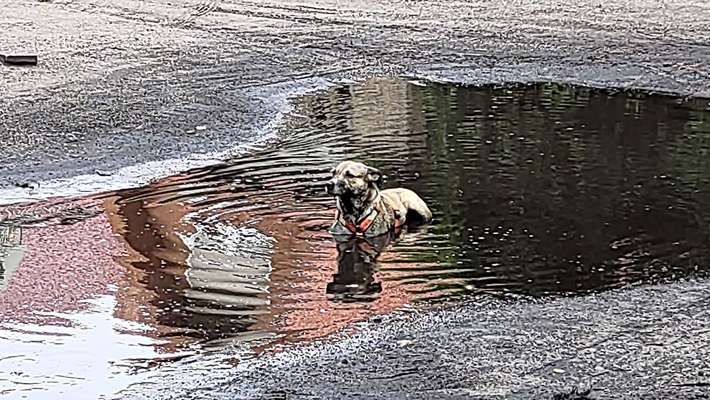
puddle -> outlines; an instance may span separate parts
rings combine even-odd
[[[141,188],[112,193],[90,202],[104,211],[68,224],[26,229],[22,243],[13,246],[12,278],[0,284],[0,301],[5,319],[41,326],[60,323],[38,316],[38,311],[91,312],[76,302],[109,295],[116,300],[110,318],[139,324],[151,339],[153,356],[190,353],[245,346],[254,350],[323,337],[369,315],[387,312],[420,300],[442,300],[476,294],[541,296],[578,294],[641,283],[664,282],[708,271],[708,185],[710,178],[710,111],[707,100],[685,101],[670,97],[543,84],[529,86],[469,88],[435,84],[424,85],[395,80],[379,80],[356,86],[337,88],[301,101],[279,144],[223,164],[195,170]],[[384,187],[404,186],[417,191],[435,213],[435,223],[409,232],[392,244],[387,239],[334,243],[327,231],[334,215],[333,202],[322,189],[331,167],[343,159],[358,159],[381,169],[387,176]],[[0,361],[11,372],[16,363],[12,358]],[[51,283],[32,286],[33,275]],[[14,354],[7,343],[1,354]],[[67,285],[76,293],[65,299]],[[47,270],[48,260],[58,266]]]

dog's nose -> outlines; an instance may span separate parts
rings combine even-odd
[[[331,195],[337,196],[342,194],[343,188],[342,189],[343,183],[339,179],[335,178],[333,178],[326,183],[326,192]]]

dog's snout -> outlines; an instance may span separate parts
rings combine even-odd
[[[333,178],[326,183],[326,189],[327,193],[333,195],[337,195],[341,194],[342,190],[342,182],[340,182],[337,178]]]
[[[337,182],[335,178],[331,179],[326,183],[326,190],[328,194],[335,194],[336,189],[337,185]]]

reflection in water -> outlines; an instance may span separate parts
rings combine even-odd
[[[152,287],[159,322],[208,341],[234,340],[247,332],[262,337],[269,332],[286,341],[324,335],[367,313],[385,311],[414,299],[441,299],[475,293],[540,295],[582,293],[636,283],[672,279],[702,270],[708,263],[706,195],[709,168],[710,130],[706,103],[642,94],[620,93],[547,84],[515,87],[466,88],[442,85],[419,86],[400,81],[385,80],[336,89],[301,102],[301,113],[310,118],[286,125],[287,137],[275,147],[220,165],[194,171],[146,187],[119,193],[116,203],[126,227],[121,232],[136,253],[124,260],[125,265],[143,273],[139,284]],[[343,159],[357,159],[380,168],[389,177],[384,187],[407,186],[423,196],[435,212],[435,223],[405,235],[376,257],[387,244],[335,243],[326,231],[333,218],[333,202],[322,190],[330,168]]]
[[[374,313],[386,312],[411,301],[449,298],[480,293],[542,295],[587,293],[635,283],[665,281],[707,271],[710,254],[708,248],[710,157],[710,112],[706,101],[544,84],[526,86],[470,88],[434,84],[422,86],[396,80],[381,80],[335,89],[301,101],[299,113],[308,117],[291,121],[280,144],[222,164],[196,170],[140,188],[109,194],[103,200],[104,214],[64,228],[50,227],[44,241],[30,228],[25,259],[0,294],[0,308],[12,311],[13,318],[30,320],[27,304],[42,304],[42,312],[59,298],[69,311],[77,300],[105,293],[106,281],[116,286],[114,317],[141,325],[157,353],[176,353],[186,349],[271,344],[321,337]],[[345,159],[356,159],[381,169],[389,178],[382,187],[409,187],[422,196],[435,214],[434,224],[411,231],[389,244],[389,238],[368,242],[357,240],[334,242],[327,230],[334,216],[334,202],[322,191],[331,166]],[[62,298],[54,293],[70,292],[50,283],[59,270],[74,294]],[[33,279],[46,284],[31,290]],[[116,238],[105,239],[109,225]]]
[[[335,236],[337,252],[337,272],[333,277],[333,281],[327,284],[326,292],[330,300],[347,302],[352,301],[367,301],[378,297],[382,289],[381,283],[375,281],[376,259],[393,238],[393,234],[387,234],[373,238]]]
[[[0,292],[4,289],[20,262],[22,258],[22,232],[21,228],[13,225],[0,224]]]
[[[88,308],[87,312],[56,313],[55,316],[64,318],[69,322],[68,326],[39,325],[20,323],[0,323],[0,366],[0,398],[11,399],[53,400],[58,399],[97,399],[104,395],[124,388],[129,385],[146,379],[142,373],[121,373],[120,365],[134,358],[151,358],[159,356],[150,350],[155,343],[151,338],[136,334],[145,328],[126,321],[112,318],[111,314],[116,305],[114,297],[100,296],[82,304]]]

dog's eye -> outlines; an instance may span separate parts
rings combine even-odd
[[[349,171],[346,171],[345,176],[348,178],[353,178],[356,176]]]

